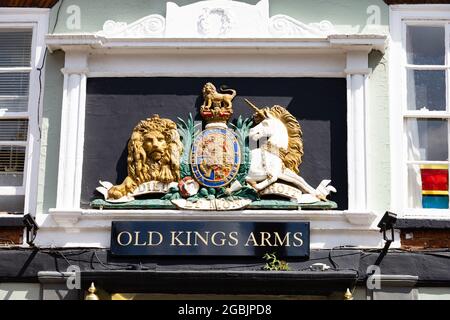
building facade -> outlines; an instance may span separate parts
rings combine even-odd
[[[287,0],[127,1],[62,0],[58,1],[7,1],[0,9],[0,244],[0,298],[5,299],[83,299],[93,282],[101,299],[150,299],[184,297],[240,297],[314,299],[343,299],[347,289],[355,299],[450,299],[448,171],[449,133],[448,83],[450,5],[417,1],[347,0],[337,1]],[[105,200],[97,190],[101,179],[118,185],[130,175],[128,142],[137,122],[155,115],[175,121],[197,121],[200,131],[204,129],[199,110],[205,98],[201,91],[207,81],[234,89],[232,123],[242,130],[242,119],[256,119],[244,99],[257,106],[283,105],[301,125],[303,148],[300,175],[314,187],[328,178],[337,191],[315,207],[272,198],[238,208],[220,207],[216,200],[214,209],[168,200],[156,203],[154,198],[119,203]],[[114,223],[151,223],[155,226],[173,226],[180,222],[205,225],[283,224],[283,228],[306,222],[308,255],[286,255],[290,271],[265,271],[261,254],[234,256],[217,251],[205,256],[197,252],[186,253],[117,255],[112,252]],[[188,136],[178,122],[178,131],[185,148]],[[209,197],[219,189],[204,187]],[[269,168],[266,175],[272,178],[274,167]]]

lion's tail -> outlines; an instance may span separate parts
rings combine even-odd
[[[220,87],[220,90],[223,92],[231,92],[232,98],[234,98],[235,97],[237,93],[236,90],[229,88],[228,87],[223,85],[223,86]]]

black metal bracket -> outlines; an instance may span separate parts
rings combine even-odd
[[[23,218],[23,222],[26,229],[26,241],[29,246],[34,246],[34,241],[36,237],[37,231],[39,228],[35,220],[30,214],[26,214]]]
[[[380,221],[377,226],[383,234],[383,240],[386,242],[384,247],[381,252],[376,261],[374,264],[375,265],[379,266],[383,259],[387,254],[390,246],[391,244],[394,240],[395,231],[394,230],[394,226],[397,220],[397,215],[394,213],[387,211],[386,212]],[[389,238],[387,232],[390,231],[390,236]]]

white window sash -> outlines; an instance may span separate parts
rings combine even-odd
[[[17,187],[11,186],[4,186],[0,187],[0,196],[10,196],[21,195],[25,195],[25,188],[22,186]]]
[[[7,113],[0,113],[0,119],[28,119],[30,116],[31,115],[27,112],[9,112]]]
[[[446,119],[450,118],[450,114],[449,112],[437,111],[429,111],[413,110],[409,110],[405,112],[404,111],[403,116],[405,119],[409,118],[413,118],[413,119],[417,118],[422,119]]]
[[[0,110],[0,119],[28,119],[28,126],[27,141],[23,142],[18,141],[12,142],[15,145],[26,145],[25,160],[23,175],[23,185],[18,187],[8,186],[0,187],[0,196],[5,195],[25,195],[24,208],[24,213],[30,213],[34,215],[36,211],[37,201],[38,168],[40,152],[40,139],[39,124],[42,118],[43,92],[42,86],[40,105],[38,103],[40,91],[39,84],[39,71],[36,69],[41,66],[43,60],[45,49],[45,35],[48,31],[49,9],[25,8],[0,8],[0,28],[25,28],[33,30],[31,49],[31,62],[30,67],[1,68],[0,72],[28,72],[30,76],[28,98],[28,112],[21,112],[5,113]],[[44,72],[42,72],[41,81],[43,87],[44,82]]]
[[[3,67],[1,68],[0,69],[0,73],[13,73],[24,72],[28,72],[32,71],[32,68],[30,67]],[[3,25],[2,28],[4,28]]]
[[[390,7],[391,48],[390,53],[390,88],[389,92],[390,98],[390,129],[391,151],[391,210],[404,217],[435,219],[450,219],[450,209],[436,209],[408,208],[408,185],[407,166],[411,164],[444,164],[449,165],[449,161],[414,161],[407,158],[408,151],[405,120],[410,119],[445,119],[449,124],[450,114],[450,98],[449,77],[450,61],[449,56],[450,52],[449,41],[450,5],[395,5]],[[446,111],[407,110],[407,70],[444,70],[446,74]],[[406,36],[406,27],[411,26],[440,26],[445,27],[445,38],[446,58],[445,65],[413,65],[407,63]],[[448,149],[450,154],[450,123],[449,127],[449,144]]]

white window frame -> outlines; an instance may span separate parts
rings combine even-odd
[[[397,213],[402,217],[407,218],[434,219],[450,219],[450,209],[409,208],[407,200],[408,195],[407,174],[407,151],[405,118],[415,118],[418,114],[422,118],[428,118],[419,111],[407,111],[407,72],[406,29],[407,25],[437,26],[441,25],[445,27],[446,64],[445,68],[447,76],[446,93],[447,107],[450,103],[450,85],[449,81],[450,71],[450,5],[441,4],[430,5],[396,5],[390,6],[390,31],[391,38],[389,56],[389,85],[390,107],[390,135],[391,157],[391,210]],[[450,119],[449,111],[441,112],[429,112],[428,117],[433,118]],[[425,70],[429,70],[425,65]],[[445,160],[445,164],[450,163]]]
[[[15,187],[11,186],[0,187],[0,196],[17,195],[25,195],[23,213],[29,213],[34,215],[36,211],[38,175],[38,169],[40,153],[40,134],[39,125],[41,122],[42,116],[44,73],[42,70],[41,80],[42,88],[39,85],[39,73],[38,69],[42,64],[45,52],[45,35],[48,30],[49,9],[27,8],[0,8],[0,28],[8,28],[15,29],[24,28],[33,30],[31,54],[31,68],[20,68],[19,72],[23,69],[30,69],[29,91],[28,102],[28,112],[23,112],[9,113],[0,117],[3,119],[28,119],[28,129],[27,140],[24,144],[26,148],[23,182],[22,186]],[[40,102],[38,107],[39,96],[40,94]]]

